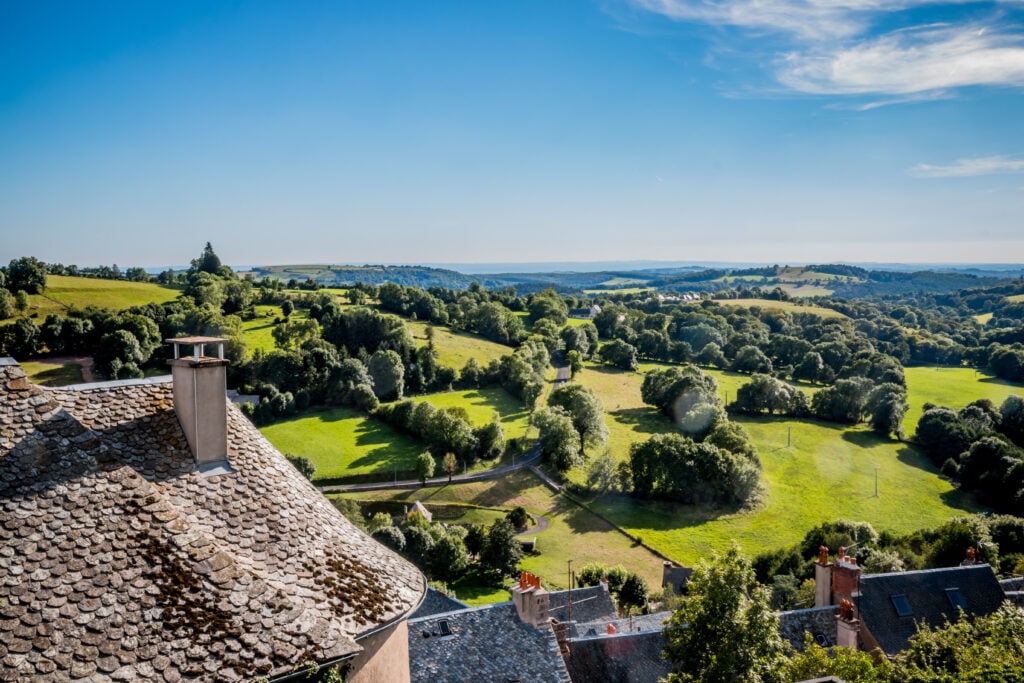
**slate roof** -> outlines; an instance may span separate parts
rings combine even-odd
[[[654,683],[669,674],[671,668],[669,663],[661,657],[665,643],[663,633],[659,630],[636,633],[627,633],[614,636],[600,636],[571,640],[570,653],[565,661],[573,683]]]
[[[328,661],[361,651],[356,638],[408,614],[422,599],[425,583],[418,569],[353,527],[278,453],[231,403],[227,407],[230,475],[199,475],[173,409],[171,383],[141,380],[67,390],[43,390],[31,384],[16,363],[6,358],[0,362],[0,680],[229,680],[286,674],[305,660]]]
[[[817,644],[823,647],[830,647],[836,645],[836,619],[839,613],[839,605],[827,606],[780,612],[779,617],[779,634],[792,645],[797,651],[803,651],[805,642],[805,633],[810,633]]]
[[[933,628],[942,625],[948,617],[951,623],[958,619],[958,611],[951,603],[946,589],[958,588],[966,605],[966,613],[973,615],[986,615],[995,611],[1005,598],[1003,592],[989,564],[884,574],[863,574],[860,580],[861,595],[856,602],[861,619],[887,655],[906,649],[910,637],[916,632],[916,624],[923,621]],[[900,618],[891,599],[895,595],[904,595],[913,613]]]
[[[576,588],[571,591],[572,603],[572,621],[581,622],[589,622],[601,620],[614,619],[617,615],[614,603],[609,592],[601,585],[588,587]],[[569,621],[568,610],[569,590],[549,592],[549,615],[561,621]]]
[[[411,678],[413,683],[513,683],[568,683],[570,679],[553,633],[550,628],[538,629],[521,621],[513,604],[508,602],[489,606],[433,615],[425,618],[409,620],[409,647]],[[452,635],[442,635],[441,621],[445,621]]]
[[[617,633],[621,634],[633,632],[662,631],[664,626],[664,622],[673,615],[671,611],[663,611],[650,614],[627,617],[616,617],[581,623],[576,621],[573,626],[572,633],[574,638],[582,638],[607,635],[607,629],[609,625],[614,626]]]
[[[662,588],[670,584],[676,595],[682,595],[684,592],[691,576],[693,572],[693,568],[685,567],[676,567],[674,566],[670,568],[666,567],[663,572]]]
[[[412,619],[424,618],[432,615],[445,613],[469,608],[469,605],[436,590],[428,587],[425,598],[422,603],[409,618]]]

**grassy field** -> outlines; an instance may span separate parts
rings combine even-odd
[[[527,557],[521,565],[523,569],[539,575],[547,587],[563,588],[567,586],[567,560],[571,559],[576,567],[592,562],[623,566],[640,573],[656,591],[661,584],[661,560],[642,547],[638,546],[598,517],[561,496],[554,494],[531,473],[521,471],[499,480],[414,490],[367,492],[340,495],[362,500],[366,499],[435,502],[462,502],[491,507],[510,508],[521,505],[530,512],[550,518],[551,526],[536,536],[539,555]],[[507,592],[501,591],[494,594],[479,596],[459,594],[460,599],[476,604],[510,599]]]
[[[989,313],[980,314],[972,316],[976,322],[978,322],[981,326],[986,324],[993,318],[993,313],[989,312]]]
[[[811,526],[826,520],[842,517],[866,520],[882,528],[904,531],[935,525],[962,510],[975,510],[973,504],[958,494],[916,450],[905,444],[878,437],[864,427],[853,428],[812,421],[762,417],[737,417],[758,449],[764,468],[765,496],[752,511],[721,510],[633,500],[627,497],[607,496],[593,501],[595,508],[663,552],[680,561],[693,562],[711,549],[722,550],[734,538],[751,554],[797,541]],[[602,400],[608,414],[609,446],[615,460],[627,460],[629,446],[654,434],[676,431],[670,421],[640,399],[642,374],[589,365],[576,380],[593,389]],[[712,370],[722,392],[734,397],[736,388],[748,380],[748,376]],[[874,498],[874,472],[877,464],[880,496]],[[584,475],[578,471],[571,474],[572,480],[581,481]],[[658,364],[643,364],[640,369],[647,372]],[[799,387],[812,394],[818,387]],[[792,447],[786,447],[791,432]]]
[[[439,356],[439,363],[460,371],[470,358],[475,358],[482,367],[491,361],[512,353],[515,349],[472,334],[454,331],[447,327],[434,325],[434,344]],[[430,323],[419,321],[403,320],[419,346],[427,345],[426,329]]]
[[[659,363],[641,363],[640,372],[634,373],[588,362],[584,371],[576,375],[576,381],[591,388],[602,401],[608,416],[609,446],[616,460],[627,460],[629,447],[633,442],[647,439],[653,434],[674,432],[675,427],[654,408],[643,403],[641,396],[642,374],[657,368],[670,367]],[[723,401],[735,399],[738,388],[751,380],[749,375],[704,368],[705,372],[715,377],[719,386],[719,395]],[[799,384],[798,388],[811,395],[821,388]]]
[[[40,319],[51,313],[63,313],[70,306],[83,308],[89,305],[115,310],[146,304],[151,302],[164,303],[174,300],[179,295],[179,289],[155,284],[91,278],[51,275],[47,277],[47,287],[44,295],[29,295],[30,313],[37,313]]]
[[[904,429],[908,435],[912,435],[923,412],[923,405],[927,402],[956,409],[960,409],[975,400],[985,398],[992,400],[998,406],[1011,394],[1024,395],[1024,387],[970,368],[926,367],[906,367],[905,372],[908,388],[908,400],[909,406],[904,422]]]
[[[1006,297],[1008,301],[1015,303],[1024,302],[1024,294],[1019,294]]]
[[[507,439],[525,436],[529,427],[529,414],[524,405],[501,387],[489,387],[480,389],[448,391],[413,397],[417,402],[426,401],[437,408],[459,407],[465,409],[472,424],[478,427],[488,423],[497,415]]]
[[[29,378],[35,385],[56,387],[77,384],[83,382],[81,366],[76,363],[55,364],[35,361],[20,362],[21,368],[25,371]]]
[[[316,467],[316,478],[332,478],[353,475],[414,469],[416,456],[424,449],[421,444],[380,421],[366,418],[362,413],[344,408],[318,410],[262,427],[261,432],[280,451],[287,454],[304,456],[313,461]]]
[[[826,318],[842,318],[847,316],[839,312],[826,308],[796,303],[788,301],[778,301],[762,299],[715,299],[717,303],[724,305],[751,307],[756,306],[766,310],[780,310],[792,313],[811,313]]]
[[[276,347],[272,334],[275,325],[274,320],[282,316],[281,306],[265,305],[254,306],[257,316],[250,320],[243,320],[242,325],[243,337],[249,351],[260,349],[266,351],[273,351]],[[290,316],[291,320],[301,320],[308,317],[308,310],[296,308]]]
[[[979,509],[939,476],[924,456],[905,444],[882,439],[863,428],[851,429],[822,423],[771,418],[738,418],[757,445],[764,468],[762,480],[765,491],[759,504],[751,512],[639,501],[624,496],[607,496],[591,501],[595,509],[679,562],[694,563],[714,550],[722,551],[735,540],[748,555],[798,542],[813,525],[841,518],[869,521],[879,529],[903,532],[936,525],[956,514]],[[878,496],[873,495],[876,466],[878,474]],[[792,431],[792,446],[786,447],[790,427]]]
[[[823,287],[819,285],[803,284],[798,285],[788,284],[779,284],[780,288],[787,292],[790,296],[795,297],[829,296],[833,294],[834,290]]]

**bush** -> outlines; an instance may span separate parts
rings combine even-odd
[[[402,531],[398,528],[392,525],[388,525],[373,532],[373,538],[394,550],[400,552],[404,552],[406,545],[406,538]]]

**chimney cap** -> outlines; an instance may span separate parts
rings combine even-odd
[[[190,337],[182,337],[165,339],[165,342],[175,344],[193,344],[220,343],[227,343],[230,339],[215,337],[194,336]]]

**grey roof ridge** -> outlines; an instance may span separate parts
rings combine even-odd
[[[991,569],[991,565],[987,563],[980,563],[972,565],[945,567],[906,571],[900,572],[892,572],[873,574],[863,573],[860,578],[861,582],[870,579],[885,577],[933,574],[962,570],[969,570],[984,567]]]
[[[472,612],[488,610],[497,607],[513,605],[513,602],[511,600],[498,603],[494,603],[441,613],[426,616],[408,620],[408,624],[419,623],[428,620],[450,617],[451,616],[464,614]]]
[[[840,605],[827,605],[821,606],[779,611],[778,614],[810,613],[817,611],[824,611],[837,610]]]
[[[46,391],[83,391],[105,389],[110,389],[133,386],[162,384],[172,382],[172,375],[162,375],[154,377],[106,381],[86,383],[82,383],[57,387],[51,387],[35,385]]]

